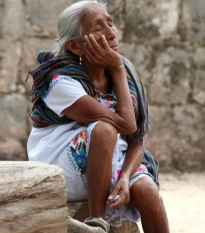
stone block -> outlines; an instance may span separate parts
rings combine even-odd
[[[186,0],[183,5],[183,21],[185,25],[186,29],[185,35],[187,40],[193,43],[194,44],[204,44],[205,38],[205,23],[204,25],[205,19],[205,1],[197,0],[194,1],[190,0]]]
[[[25,140],[27,137],[27,124],[28,114],[27,109],[28,101],[25,97],[20,94],[9,94],[11,95],[6,95],[0,99],[0,106],[1,110],[0,115],[0,136],[1,138],[8,137],[14,138],[20,140]]]
[[[150,115],[150,120],[151,128],[150,132],[147,133],[145,140],[146,144],[146,148],[150,151],[151,154],[159,160],[160,166],[160,170],[163,170],[163,168],[170,169],[172,165],[172,150],[170,144],[172,140],[172,130],[174,127],[172,120],[172,111],[171,109],[167,110],[167,108],[162,106],[160,107],[155,107],[151,106],[149,109]]]
[[[26,11],[28,15],[27,17],[29,17],[32,22],[32,25],[37,25],[35,26],[39,28],[39,35],[41,30],[54,31],[56,31],[56,26],[58,15],[67,7],[77,1],[72,0],[64,1],[66,0],[50,1],[49,0],[49,5],[48,7],[48,2],[47,0],[35,1],[31,0],[27,0],[26,3]]]
[[[139,41],[143,42],[146,39],[155,39],[160,40],[175,35],[177,29],[179,14],[179,0],[177,0],[166,2],[162,0],[151,2],[147,0],[145,1],[131,0],[126,1],[125,16],[125,20],[124,33],[123,40],[127,42],[131,41]]]
[[[6,162],[0,162],[0,214],[1,218],[0,219],[1,233],[27,233],[48,232],[52,233],[56,232],[63,233],[67,233],[68,223],[68,218],[67,199],[65,189],[65,182],[62,170],[60,167],[38,162],[16,162],[8,161]]]
[[[1,51],[0,60],[1,65],[0,66],[0,77],[1,75],[0,84],[0,93],[8,93],[17,91],[17,85],[20,69],[21,60],[22,52],[22,44],[18,41],[13,41],[10,39],[6,39],[4,40],[0,40],[0,51]]]
[[[29,70],[33,68],[38,65],[37,58],[38,53],[42,50],[49,50],[53,49],[53,46],[55,42],[55,41],[54,37],[53,39],[33,38],[31,41],[29,38],[25,38],[24,41],[22,49],[22,57],[24,58],[21,67],[22,77],[21,75],[22,82],[24,81]],[[32,85],[32,77],[30,77],[29,80],[29,84]],[[28,90],[30,94],[30,91],[29,87],[27,90]]]
[[[28,160],[26,149],[24,145],[18,140],[13,138],[5,137],[1,137],[0,140],[0,161],[8,161],[6,160],[13,161],[23,161]]]
[[[204,164],[204,151],[205,147],[204,147],[205,117],[203,111],[200,111],[200,107],[192,104],[189,104],[185,106],[178,106],[174,107],[173,112],[174,116],[173,118],[173,122],[177,127],[173,128],[172,134],[175,135],[170,142],[170,146],[172,149],[172,154],[173,166],[179,170],[183,171],[187,170],[194,171],[203,169]]]
[[[1,27],[1,31],[2,37],[6,38],[7,40],[12,41],[20,39],[23,34],[24,30],[24,14],[21,12],[24,12],[24,7],[22,1],[18,0],[6,0],[0,7],[2,14],[2,16],[0,16],[4,19],[0,22]]]
[[[166,105],[169,104],[186,104],[188,96],[190,92],[190,71],[189,56],[186,51],[170,47],[165,51],[160,54],[159,55],[156,60],[156,65],[153,71],[152,82],[150,86],[149,93],[149,98],[153,103]]]
[[[197,48],[194,55],[195,65],[197,67],[196,70],[195,75],[193,79],[193,99],[198,103],[202,105],[204,105],[205,103],[205,66],[205,48],[201,47]]]

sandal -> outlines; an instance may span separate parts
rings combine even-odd
[[[107,222],[103,220],[102,221],[98,218],[90,217],[84,220],[84,224],[85,224],[92,227],[98,227],[102,228],[105,232],[109,232],[110,228],[110,226]]]

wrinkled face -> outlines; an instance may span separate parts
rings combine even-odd
[[[114,25],[113,21],[111,17],[103,7],[93,5],[92,8],[87,11],[82,21],[82,33],[83,37],[85,35],[92,34],[95,38],[98,43],[101,44],[101,40],[100,37],[102,33],[106,38],[109,46],[109,47],[113,49],[114,51],[118,52],[119,48],[118,45],[117,30]]]

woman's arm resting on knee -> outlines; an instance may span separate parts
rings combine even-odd
[[[107,122],[115,126],[119,133],[128,135],[134,133],[137,129],[133,105],[131,97],[125,70],[123,63],[119,54],[111,49],[108,45],[108,43],[104,37],[101,38],[103,46],[98,43],[93,36],[86,36],[85,45],[87,45],[86,50],[87,51],[86,56],[90,57],[89,54],[93,54],[89,60],[92,60],[93,65],[103,69],[108,69],[112,75],[112,79],[114,83],[117,97],[117,105],[116,110],[114,113],[110,111],[103,106],[90,96],[84,96],[79,99],[72,105],[64,110],[63,113],[64,114],[78,122],[89,123],[100,120]]]
[[[133,116],[128,113],[126,114],[126,108],[124,108],[125,111],[121,111],[120,113],[116,112],[112,112],[108,109],[106,108],[100,103],[90,96],[86,95],[77,100],[76,102],[69,107],[65,109],[64,109],[62,113],[73,119],[78,122],[83,123],[91,123],[97,121],[104,121],[109,123],[116,127],[116,128],[119,134],[120,133],[127,135],[134,133],[136,130],[136,125],[135,121],[133,121],[132,117]]]
[[[128,203],[130,199],[130,193],[129,180],[132,174],[136,172],[142,161],[144,156],[144,143],[142,146],[139,138],[135,137],[129,146],[127,151],[125,160],[122,172],[119,179],[108,198],[107,204],[112,208],[119,208],[124,205]],[[112,202],[112,201],[116,195],[119,195],[119,199],[113,203]]]

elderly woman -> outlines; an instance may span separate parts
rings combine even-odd
[[[149,128],[147,103],[142,81],[130,62],[118,53],[119,48],[116,28],[111,17],[107,12],[105,4],[94,1],[81,1],[70,6],[61,13],[58,19],[58,32],[57,49],[53,51],[43,51],[39,53],[38,58],[40,65],[29,72],[33,77],[32,92],[30,98],[33,104],[30,117],[33,122],[33,127],[28,140],[28,152],[29,160],[35,160],[58,165],[62,167],[66,182],[67,197],[69,202],[88,200],[90,217],[83,222],[92,226],[99,226],[108,232],[110,225],[117,227],[121,225],[121,221],[128,219],[136,222],[141,216],[142,225],[145,233],[169,233],[168,223],[164,206],[158,190],[157,171],[157,162],[144,147],[144,136]]]

